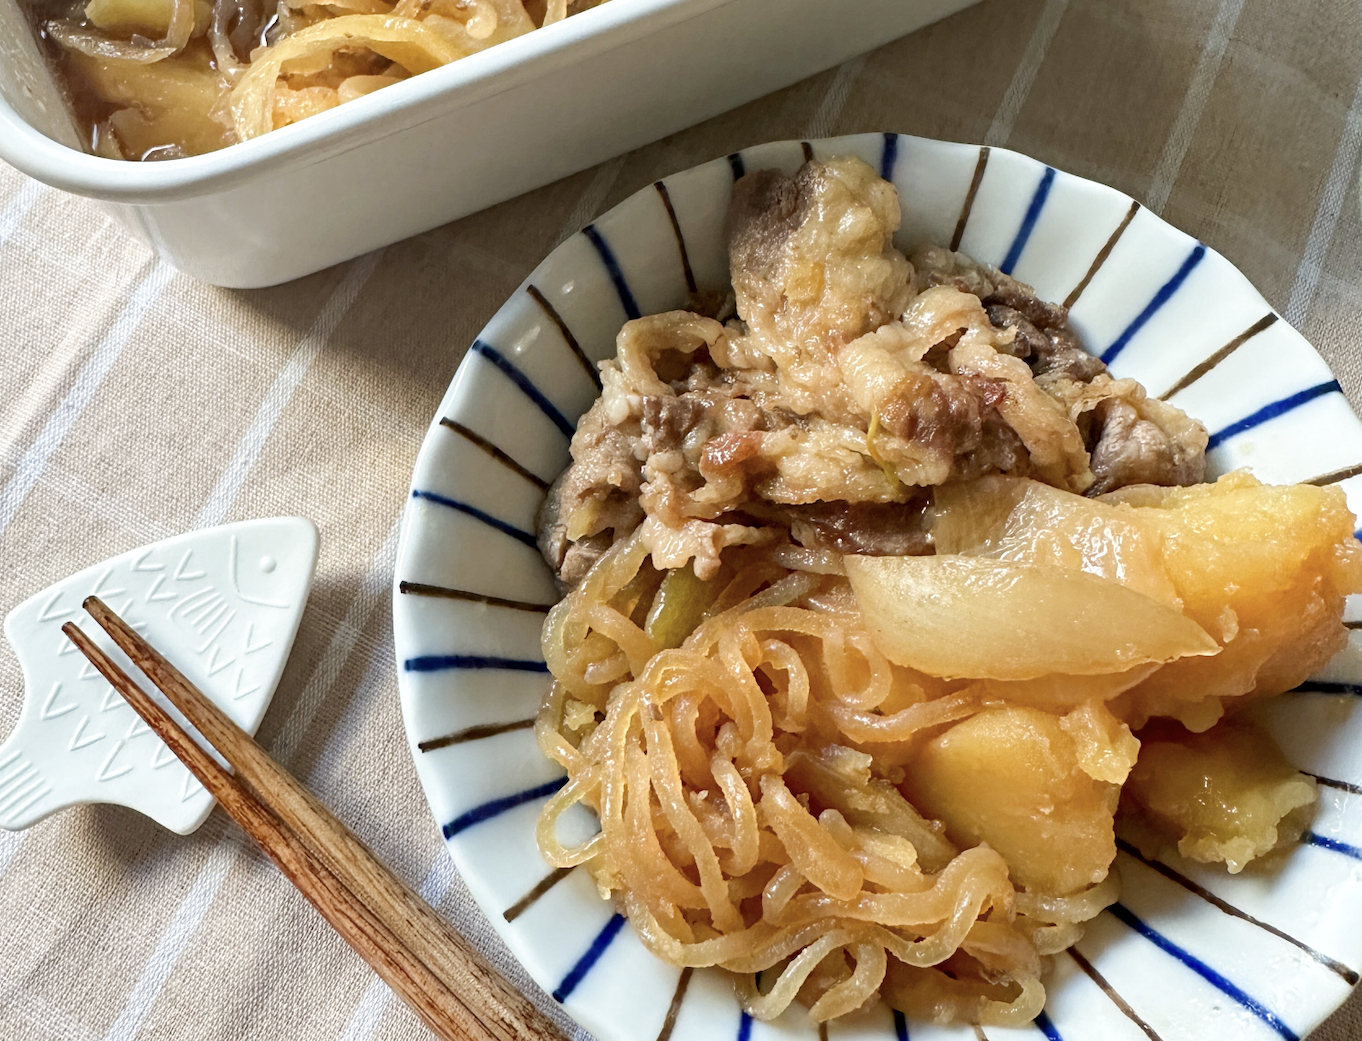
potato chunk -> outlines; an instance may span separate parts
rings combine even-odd
[[[185,52],[155,63],[105,61],[72,51],[63,57],[73,80],[101,103],[115,109],[109,123],[125,158],[137,159],[154,150],[169,147],[189,156],[221,148],[232,141],[226,126],[212,115],[226,84],[212,64],[212,56],[207,47],[197,43]]]
[[[1267,732],[1244,722],[1223,722],[1206,732],[1145,740],[1122,796],[1122,814],[1134,824],[1131,833],[1140,845],[1150,845],[1148,829],[1175,843],[1181,855],[1202,862],[1224,862],[1230,872],[1236,873],[1252,860],[1299,839],[1317,798],[1316,781],[1292,768]]]
[[[1166,665],[1120,698],[1116,713],[1136,728],[1153,716],[1171,716],[1197,732],[1210,726],[1223,714],[1222,699],[1245,695],[1268,696],[1293,688],[1325,664],[1345,643],[1347,633],[1340,621],[1344,595],[1362,590],[1362,550],[1354,536],[1355,520],[1339,487],[1265,486],[1245,472],[1224,475],[1216,484],[1165,490],[1159,506],[1138,511],[1162,527],[1167,567],[1186,614],[1218,639],[1225,649],[1212,658],[1182,660]]]
[[[960,723],[930,742],[908,768],[903,788],[910,801],[923,813],[945,822],[950,839],[966,847],[986,842],[1008,861],[1013,882],[1032,892],[1060,895],[1076,892],[1105,879],[1115,853],[1113,818],[1118,798],[1118,786],[1093,779],[1082,767],[1078,745],[1056,716],[1034,708],[990,708]]]

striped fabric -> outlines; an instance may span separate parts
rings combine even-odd
[[[547,251],[610,205],[668,173],[761,142],[882,129],[1018,149],[1058,168],[1113,184],[1237,264],[1326,357],[1350,400],[1362,401],[1362,364],[1352,323],[1362,315],[1362,241],[1356,186],[1362,142],[1362,7],[1328,0],[987,0],[945,22],[742,109],[460,222],[281,288],[239,293],[198,285],[159,264],[89,204],[0,170],[0,611],[64,575],[133,546],[185,530],[253,516],[303,512],[323,533],[319,574],[290,665],[259,735],[268,746],[523,985],[454,874],[415,780],[397,703],[389,599],[399,516],[417,449],[457,363],[472,348],[488,366],[511,363],[474,335]],[[122,809],[73,809],[18,835],[0,832],[0,1038],[85,1040],[414,1039],[429,1036],[219,813],[187,840]],[[23,687],[12,653],[0,650],[0,729],[14,725]],[[1352,1001],[1314,1036],[1325,1041],[1362,1038],[1362,1001]],[[565,996],[590,968],[590,946],[558,985]],[[1309,840],[1345,860],[1362,853],[1320,833]],[[1161,937],[1170,956],[1196,959],[1180,936]],[[1061,971],[1096,972],[1081,951]],[[603,950],[620,926],[610,917],[598,935]],[[1186,278],[1199,259],[1194,250],[1170,279]],[[1117,925],[1138,932],[1145,923],[1129,910]],[[502,603],[532,619],[542,604]],[[1120,337],[1099,346],[1112,358],[1124,347]],[[1158,872],[1125,853],[1132,872]]]

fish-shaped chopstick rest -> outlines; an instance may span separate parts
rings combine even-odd
[[[0,747],[0,828],[20,830],[62,808],[100,801],[134,808],[174,831],[185,835],[198,827],[212,810],[213,799],[60,630],[65,621],[88,622],[80,604],[88,595],[100,596],[246,731],[254,734],[278,684],[302,615],[317,560],[318,536],[310,520],[293,517],[252,520],[188,533],[119,555],[51,586],[17,606],[4,620],[4,633],[18,656],[25,683],[24,701],[16,729]],[[141,677],[96,625],[81,626],[136,679]],[[140,685],[165,705],[163,697],[142,679]]]

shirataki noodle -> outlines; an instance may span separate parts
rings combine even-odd
[[[912,704],[913,678],[878,652],[854,613],[826,609],[845,589],[845,581],[756,562],[728,576],[709,616],[678,648],[659,648],[637,622],[651,602],[646,551],[637,537],[620,543],[550,615],[543,648],[556,682],[537,724],[541,747],[568,770],[569,782],[548,804],[538,824],[541,848],[557,867],[589,863],[601,889],[617,891],[646,946],[675,965],[724,967],[740,974],[747,1011],[761,1018],[773,1018],[804,991],[814,1020],[826,1020],[857,1008],[879,990],[901,1008],[997,1023],[1029,1022],[1044,1004],[1039,954],[1067,947],[1074,924],[1092,918],[1113,896],[1108,883],[1067,901],[1018,897],[1002,856],[984,845],[960,852],[888,783],[870,776],[869,756],[846,747],[829,759],[828,745],[907,745],[919,731],[975,713],[983,703],[970,695],[930,700],[919,686]],[[583,844],[568,849],[556,837],[559,817],[578,802],[598,812],[602,830]],[[939,969],[954,957],[961,970],[953,980]],[[830,807],[813,816],[806,792]],[[758,991],[751,976],[773,968]]]

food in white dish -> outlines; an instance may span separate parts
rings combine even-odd
[[[204,153],[260,135],[568,17],[604,0],[275,0],[88,0],[40,2],[31,7],[40,34],[46,41],[94,153],[114,159],[157,160]]]
[[[807,163],[794,178],[763,170],[737,181],[729,220],[733,297],[627,323],[601,373],[603,394],[576,428],[571,465],[548,492],[539,543],[567,593],[544,627],[544,654],[555,680],[537,722],[540,745],[570,777],[540,817],[539,844],[555,866],[585,865],[655,953],[678,965],[728,968],[750,1015],[772,1019],[797,999],[821,1022],[881,998],[926,1019],[1018,1024],[1042,1010],[1046,958],[1068,947],[1117,892],[1115,832],[1152,851],[1164,844],[1235,871],[1298,840],[1315,800],[1314,781],[1291,768],[1269,737],[1235,715],[1245,704],[1295,687],[1343,646],[1342,597],[1362,589],[1362,555],[1341,490],[1264,486],[1242,471],[1204,485],[1206,429],[1085,353],[1064,312],[1012,278],[937,246],[902,255],[891,243],[901,213],[893,188],[857,159]],[[577,802],[596,810],[602,831],[577,847],[560,843],[555,822]]]

